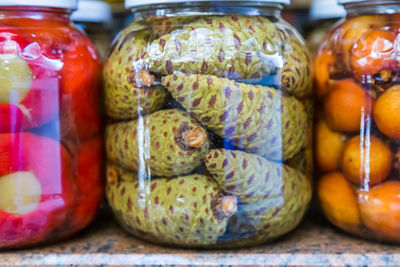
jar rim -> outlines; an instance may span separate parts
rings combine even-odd
[[[45,7],[58,8],[69,9],[73,10],[77,8],[77,4],[78,0],[34,0],[36,1],[28,0],[1,0],[0,3],[0,7],[3,6],[10,6],[10,7],[14,6],[19,7],[19,6],[30,7]]]
[[[242,0],[220,0],[216,1],[204,0],[155,0],[125,0],[125,6],[127,9],[154,4],[177,4],[181,3],[208,2],[235,2],[244,1]],[[285,5],[290,5],[290,0],[247,0],[247,2],[253,2],[272,3],[276,4],[274,3]]]
[[[368,3],[372,4],[372,3],[376,2],[376,4],[381,4],[383,2],[390,2],[388,3],[398,2],[400,5],[400,1],[396,0],[383,1],[381,0],[338,0],[338,4],[343,5],[361,3]]]

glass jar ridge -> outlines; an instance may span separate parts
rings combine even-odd
[[[400,2],[396,0],[392,0],[386,1],[377,0],[375,1],[357,1],[339,2],[343,5],[347,12],[347,16],[356,16],[366,14],[394,14],[400,12]]]
[[[129,9],[134,8],[140,7],[141,6],[156,5],[160,4],[169,5],[179,4],[180,5],[200,3],[210,4],[211,5],[221,3],[227,3],[228,5],[232,3],[243,2],[242,0],[227,1],[225,0],[212,1],[206,0],[194,0],[190,1],[176,0],[149,0],[151,1],[143,0],[126,0],[125,3],[125,7]],[[253,4],[261,6],[261,5],[266,4],[277,4],[288,5],[290,4],[290,0],[251,0],[246,2],[249,4]]]

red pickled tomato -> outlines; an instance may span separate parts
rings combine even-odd
[[[315,76],[315,94],[318,99],[322,99],[325,95],[327,95],[330,89],[330,82],[329,84],[330,76],[330,72],[332,67],[335,63],[335,57],[332,50],[322,49],[324,50],[319,51],[315,59],[315,65],[314,69],[318,71],[318,75]]]
[[[102,163],[103,155],[103,141],[101,137],[96,137],[85,142],[78,148],[77,159],[78,164],[77,169],[77,173],[75,174],[75,178],[77,186],[76,203],[76,209],[72,217],[72,222],[67,224],[73,229],[78,230],[82,229],[88,225],[96,215],[103,197],[103,167]]]
[[[41,47],[42,50],[46,57],[60,59],[64,50],[67,50],[73,36],[74,31],[72,27],[66,19],[62,17],[58,18],[53,16],[54,17],[48,18],[33,19],[31,18],[10,18],[2,21],[3,24],[18,28],[23,36],[31,43],[37,42]]]
[[[386,30],[380,30],[372,29],[365,33],[353,48],[351,54],[351,66],[354,74],[357,79],[362,80],[363,76],[376,74],[384,70],[394,70],[398,65],[395,54],[396,48],[396,36],[393,32]]]
[[[71,168],[71,159],[69,154],[61,144],[51,139],[37,136],[30,133],[16,133],[14,134],[0,134],[0,193],[0,238],[0,246],[5,247],[26,245],[43,241],[47,238],[49,233],[58,227],[65,219],[74,204],[74,192]]]
[[[101,125],[100,114],[100,93],[101,71],[101,65],[99,57],[94,47],[86,37],[82,35],[78,40],[77,38],[65,53],[64,58],[64,66],[61,72],[62,77],[61,80],[63,92],[63,96],[62,125],[67,129],[75,129],[80,139],[85,140],[99,133]]]
[[[2,53],[13,54],[19,54],[25,46],[29,44],[29,42],[19,34],[15,28],[9,27],[0,26],[0,51],[2,51]]]
[[[0,28],[0,124],[0,132],[17,132],[35,127],[40,126],[54,118],[58,114],[59,95],[58,84],[59,76],[59,72],[62,66],[62,61],[49,59],[42,55],[41,49],[38,43],[30,43],[17,32],[6,28]]]

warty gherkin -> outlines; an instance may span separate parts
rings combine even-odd
[[[308,120],[307,136],[306,141],[303,147],[297,154],[290,158],[287,162],[288,165],[305,174],[311,180],[313,176],[313,171],[314,167],[313,162],[313,136],[314,108],[314,103],[312,98],[308,98],[301,100],[305,108],[307,114]]]
[[[156,242],[185,246],[193,246],[197,247],[216,244],[219,237],[225,233],[228,220],[236,211],[237,199],[233,196],[224,196],[213,179],[204,175],[195,174],[176,178],[168,178],[131,180],[134,176],[110,164],[107,173],[113,177],[107,177],[106,195],[109,203],[117,219],[126,230],[138,236],[147,236]]]
[[[234,145],[249,152],[258,154],[272,160],[286,160],[295,155],[303,146],[306,140],[307,115],[301,102],[292,97],[282,95],[280,91],[271,88],[258,85],[250,85],[236,82],[231,80],[210,75],[194,75],[179,73],[163,77],[162,83],[179,103],[200,122],[208,128],[229,141]]]
[[[290,30],[280,26],[277,26],[283,43],[284,51],[283,50],[284,65],[280,71],[281,77],[281,89],[290,95],[293,95],[298,98],[303,98],[312,95],[313,76],[312,67],[312,62],[311,57],[303,41],[300,36],[295,36]]]
[[[151,29],[152,32],[158,36],[164,35],[169,33],[174,30],[178,29],[182,27],[182,25],[185,25],[194,19],[191,15],[190,17],[186,16],[176,16],[170,17],[164,16],[166,17],[156,16],[148,16],[145,20],[147,25],[150,25]]]
[[[104,79],[105,101],[106,111],[107,115],[115,119],[133,119],[137,118],[139,113],[144,114],[149,113],[162,108],[166,101],[168,94],[166,90],[161,86],[152,86],[155,78],[146,71],[142,70],[142,66],[138,65],[139,59],[145,54],[146,46],[149,36],[143,32],[136,32],[135,35],[128,35],[124,41],[117,45],[108,59],[105,64],[103,73]]]
[[[206,16],[195,19],[181,28],[163,36],[151,42],[145,60],[152,72],[164,75],[171,74],[175,71],[194,74],[210,74],[230,78],[259,78],[270,74],[281,68],[283,64],[281,56],[282,47],[278,41],[279,35],[275,25],[268,19],[264,17],[240,16],[228,16],[210,17]]]
[[[292,168],[284,164],[269,161],[259,156],[235,150],[213,149],[207,155],[205,159],[205,164],[212,177],[216,180],[219,186],[224,192],[238,197],[238,211],[231,221],[230,233],[239,234],[248,234],[252,232],[251,241],[255,242],[255,237],[260,242],[276,238],[290,231],[296,227],[302,218],[308,207],[311,197],[311,186],[309,180],[304,175]]]
[[[201,164],[205,154],[208,150],[210,145],[209,137],[206,131],[198,122],[185,112],[175,109],[161,110],[132,121],[111,124],[106,127],[106,150],[108,159],[112,162],[132,171],[137,171],[141,175],[169,177],[189,173]]]

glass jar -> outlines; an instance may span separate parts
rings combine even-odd
[[[69,19],[70,13],[76,6],[76,0],[45,1],[41,0],[1,0],[0,5],[0,248],[20,247],[58,240],[74,233],[88,225],[95,215],[102,198],[102,144],[100,124],[99,103],[101,68],[99,58],[95,49],[86,36],[72,26]]]
[[[135,21],[121,32],[104,67],[105,97],[106,112],[109,118],[106,128],[107,176],[106,194],[117,219],[126,230],[138,237],[157,243],[187,247],[228,247],[252,245],[275,239],[295,228],[306,211],[311,197],[312,133],[312,77],[310,59],[303,40],[295,30],[280,18],[280,9],[290,1],[280,0],[235,2],[227,1],[127,1],[127,7],[135,11]]]
[[[400,127],[400,117],[398,113],[400,106],[400,92],[399,81],[400,1],[357,1],[341,0],[347,11],[347,19],[332,29],[319,51],[315,64],[318,71],[316,77],[316,95],[318,108],[316,128],[316,159],[320,175],[318,186],[318,196],[323,211],[331,222],[346,231],[366,238],[396,242],[400,242],[400,182],[399,177]]]
[[[80,0],[78,3],[78,9],[73,13],[71,18],[77,25],[81,29],[86,33],[95,46],[100,55],[101,59],[103,60],[107,57],[108,49],[111,43],[112,38],[109,32],[112,19],[112,15],[110,6],[106,3],[99,0]]]

